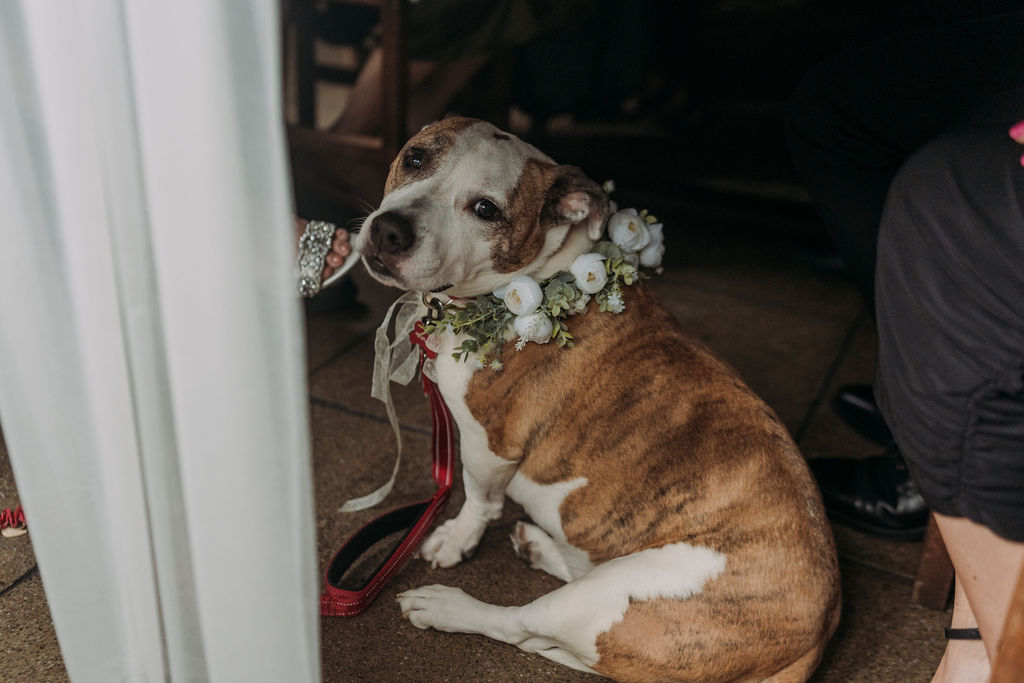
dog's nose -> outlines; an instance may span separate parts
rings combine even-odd
[[[411,247],[415,238],[413,229],[408,220],[398,213],[389,211],[375,217],[370,227],[371,233],[371,241],[379,251],[390,254],[397,254],[405,251]]]

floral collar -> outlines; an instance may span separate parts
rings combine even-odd
[[[560,272],[540,283],[525,275],[515,277],[505,286],[460,305],[450,301],[444,305],[443,318],[427,323],[426,332],[432,333],[440,329],[469,336],[452,355],[457,360],[467,360],[471,354],[479,353],[476,364],[498,371],[502,369],[501,351],[510,327],[517,338],[516,349],[520,350],[529,342],[542,344],[554,340],[560,347],[572,348],[574,339],[567,325],[567,318],[583,311],[592,297],[596,300],[600,311],[618,314],[625,308],[621,287],[632,285],[646,276],[639,269],[640,265],[661,272],[661,262],[665,250],[662,224],[645,210],[625,209],[612,214],[605,223],[609,240],[597,242],[592,251],[575,258],[569,272]]]

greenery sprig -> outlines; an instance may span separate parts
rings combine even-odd
[[[492,294],[484,294],[462,306],[458,306],[451,302],[444,305],[445,316],[440,320],[428,322],[425,326],[426,331],[431,334],[440,329],[444,329],[453,334],[466,334],[470,337],[464,340],[453,356],[457,360],[466,360],[470,354],[480,352],[486,357],[499,356],[506,332],[516,316],[508,309],[503,300]]]
[[[626,308],[621,290],[648,276],[639,270],[640,265],[659,269],[664,251],[662,225],[645,211],[638,213],[632,208],[610,215],[607,225],[610,240],[598,242],[591,251],[576,258],[569,272],[560,272],[540,283],[527,276],[517,276],[506,286],[490,294],[482,294],[467,302],[449,302],[444,305],[444,317],[426,324],[426,331],[432,334],[442,329],[454,334],[467,336],[451,356],[464,362],[474,355],[480,367],[502,368],[502,347],[507,340],[517,336],[516,349],[521,350],[527,342],[545,343],[554,340],[559,347],[570,348],[575,344],[567,322],[571,316],[584,311],[593,297],[601,312],[620,313]]]

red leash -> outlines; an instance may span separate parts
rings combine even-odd
[[[446,503],[451,491],[454,466],[454,439],[452,417],[435,383],[422,373],[423,358],[434,358],[437,354],[426,347],[426,334],[422,321],[417,323],[409,339],[421,349],[421,372],[425,394],[430,398],[433,429],[433,456],[432,477],[439,488],[431,498],[395,509],[373,520],[357,532],[340,548],[326,571],[324,592],[321,596],[320,613],[324,616],[354,616],[360,613],[373,601],[390,579],[411,556]],[[346,571],[373,545],[390,535],[403,530],[408,530],[397,546],[364,586],[354,590],[341,588],[340,583]]]

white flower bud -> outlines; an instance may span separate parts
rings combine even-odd
[[[536,311],[543,301],[543,295],[539,285],[529,276],[517,276],[506,286],[503,298],[506,305],[513,314],[521,316],[530,314]]]
[[[527,315],[521,315],[514,319],[513,324],[513,328],[520,341],[530,341],[543,344],[549,342],[553,331],[553,323],[547,315],[541,312],[535,312]]]
[[[662,259],[666,249],[664,244],[663,227],[662,223],[658,223],[647,226],[648,231],[650,235],[650,243],[640,252],[640,262],[644,267],[653,268],[657,268],[661,265]]]
[[[576,258],[570,268],[571,272],[575,279],[575,284],[583,293],[592,294],[600,291],[606,283],[607,279],[604,258],[600,254],[592,252],[583,254]]]
[[[625,209],[617,212],[608,219],[607,229],[609,237],[613,243],[625,252],[639,252],[647,246],[650,240],[650,234],[644,220],[639,217],[635,209]]]

